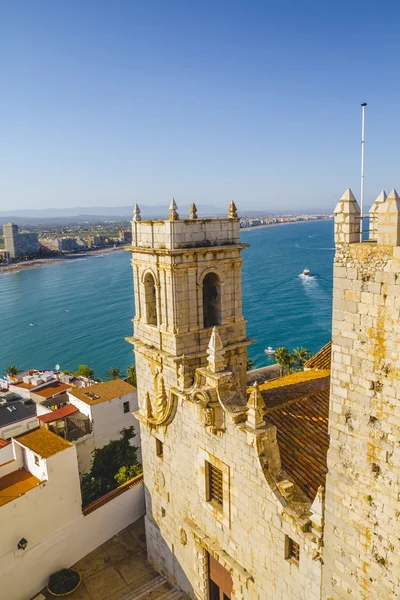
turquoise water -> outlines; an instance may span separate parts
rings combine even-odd
[[[15,364],[23,368],[53,369],[57,363],[64,369],[75,370],[80,363],[89,364],[101,378],[111,366],[125,370],[132,361],[132,347],[123,340],[127,336],[132,335],[133,300],[132,279],[129,252],[118,252],[50,264],[18,272],[0,274],[0,375],[7,365]],[[243,311],[248,323],[248,336],[258,341],[249,348],[249,354],[259,367],[272,361],[263,351],[268,344],[274,347],[285,345],[289,347],[304,346],[314,352],[329,341],[331,328],[332,268],[333,258],[333,221],[323,221],[254,229],[241,232],[242,241],[252,246],[244,251],[243,280]],[[307,267],[315,277],[306,280],[298,275]],[[37,327],[29,327],[29,322],[34,322]]]

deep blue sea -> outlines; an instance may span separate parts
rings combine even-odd
[[[119,251],[110,254],[94,256],[44,265],[38,268],[0,274],[0,376],[8,365],[15,364],[21,368],[54,369],[57,363],[64,369],[74,370],[82,363],[94,368],[97,375],[102,378],[110,367],[118,367],[124,371],[132,362],[132,347],[123,340],[127,336],[132,335],[133,300],[132,277],[129,252]],[[256,340],[256,344],[249,347],[249,354],[258,367],[273,362],[263,351],[268,346],[306,347],[313,353],[329,341],[331,333],[332,271],[334,254],[333,221],[319,221],[252,229],[241,232],[242,241],[252,246],[243,252],[243,311],[246,319],[248,336]],[[307,267],[313,276],[307,279],[300,275]],[[36,327],[29,327],[30,322],[36,323]]]

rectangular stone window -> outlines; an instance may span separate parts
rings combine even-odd
[[[300,547],[298,543],[288,536],[286,536],[286,544],[285,542],[286,550],[286,559],[290,560],[295,563],[297,564],[299,563],[300,553]]]
[[[223,508],[223,475],[222,471],[210,463],[211,462],[206,461],[207,490],[207,501],[211,502],[221,509]]]
[[[158,457],[162,457],[163,455],[163,442],[157,438],[156,439],[156,454]]]
[[[126,413],[130,412],[130,405],[129,401],[125,401],[127,402],[123,402],[123,412]]]

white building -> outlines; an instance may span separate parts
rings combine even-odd
[[[144,511],[143,485],[141,476],[135,479],[133,484],[117,494],[108,494],[106,503],[100,503],[90,511],[82,511],[76,448],[68,441],[41,427],[17,437],[8,442],[0,441],[0,564],[1,598],[9,600],[27,600],[47,584],[49,575],[56,570],[70,566],[141,516]]]
[[[76,441],[80,473],[90,470],[93,450],[102,448],[111,441],[120,439],[122,430],[133,426],[136,434],[130,443],[139,447],[138,457],[141,461],[140,450],[140,438],[139,423],[132,413],[138,409],[137,393],[135,388],[123,380],[117,379],[82,388],[73,388],[68,394],[69,402],[79,409],[81,413],[89,418],[91,425],[91,434]]]

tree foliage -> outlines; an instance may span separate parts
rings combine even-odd
[[[137,460],[137,447],[130,444],[130,440],[134,437],[135,433],[134,426],[122,430],[120,440],[114,440],[100,449],[95,449],[93,453],[93,462],[91,471],[83,476],[81,480],[82,504],[85,506],[142,472],[142,466]]]
[[[247,357],[247,371],[251,371],[251,370],[255,369],[255,364],[253,360],[249,357]]]
[[[7,367],[6,366],[5,373],[11,377],[16,377],[21,371],[21,370],[18,366],[14,365],[11,365]]]
[[[93,369],[91,369],[88,365],[84,365],[82,364],[78,366],[78,370],[75,373],[76,376],[79,376],[84,377],[88,379],[94,380],[95,378],[95,373]]]
[[[133,387],[137,387],[137,382],[136,369],[135,365],[132,365],[128,367],[127,372],[127,382],[133,386]]]
[[[296,371],[304,370],[304,366],[306,362],[310,356],[310,352],[304,347],[299,347],[295,349],[291,352],[285,347],[281,347],[276,350],[275,354],[275,358],[278,363],[280,367],[281,377],[285,372],[290,374]]]
[[[107,379],[111,380],[120,379],[121,379],[123,375],[122,371],[118,368],[110,368],[106,375]]]

